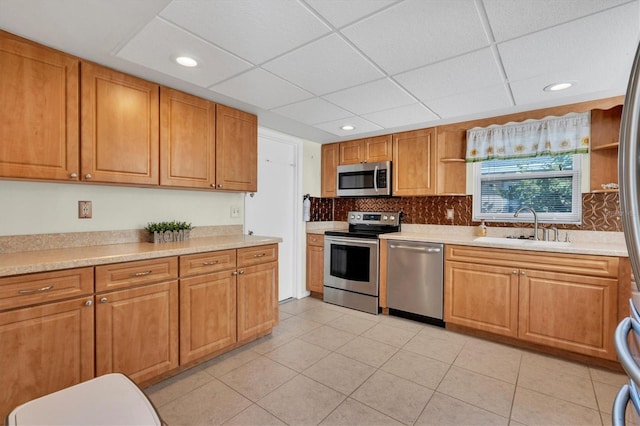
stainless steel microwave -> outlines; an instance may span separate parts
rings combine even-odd
[[[391,196],[392,192],[391,178],[392,179],[391,161],[366,163],[347,165],[339,165],[337,168],[337,195],[345,197],[362,197]]]

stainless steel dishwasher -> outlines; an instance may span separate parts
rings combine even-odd
[[[417,316],[424,321],[443,326],[443,291],[444,245],[439,243],[389,240],[387,255],[387,302],[391,314],[400,314],[404,313]]]

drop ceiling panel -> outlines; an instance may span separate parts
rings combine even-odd
[[[394,3],[399,0],[351,0],[347,1],[343,0],[304,0],[308,4],[318,12],[335,27],[339,28],[362,18]]]
[[[630,1],[628,0],[545,0],[525,1],[503,0],[482,0],[496,41],[502,41],[547,28],[598,12],[603,10]]]
[[[390,74],[395,74],[442,60],[443,59],[488,46],[488,40],[473,1],[429,0],[407,0],[346,28],[341,31],[361,50]]]
[[[395,80],[425,103],[431,99],[446,97],[472,90],[476,90],[483,87],[495,86],[503,82],[500,70],[490,49],[487,48],[451,59],[394,76]]]
[[[310,125],[336,120],[353,116],[353,114],[320,98],[315,98],[274,109],[273,111],[279,114]]]
[[[405,105],[408,105],[416,102],[416,100],[391,80],[387,78],[365,84],[327,95],[324,98],[337,105],[355,114],[360,115],[377,111],[386,110]]]
[[[383,128],[371,122],[359,117],[349,117],[351,118],[342,119],[315,125],[314,127],[321,129],[339,136],[354,136],[360,133],[365,133],[384,129]],[[355,130],[343,130],[339,127],[348,124],[355,126]]]
[[[503,85],[499,85],[482,89],[478,91],[469,91],[452,96],[443,98],[435,99],[428,102],[427,106],[442,118],[449,118],[475,114],[483,113],[506,108],[513,106],[507,90]]]
[[[634,3],[615,8],[585,18],[581,20],[568,23],[497,45],[499,50],[507,76],[510,81],[522,80],[545,74],[554,69],[595,69],[593,64],[609,64],[613,67],[625,65],[629,62],[620,58],[628,58],[634,54],[637,45],[640,26],[638,20],[638,4]],[[594,28],[607,28],[607,31],[594,31]]]
[[[130,61],[181,79],[203,87],[209,86],[250,68],[251,64],[199,39],[179,28],[159,18],[155,18],[121,49],[117,56]],[[199,65],[193,68],[189,68],[178,65],[174,60],[179,55],[189,55],[198,59]]]
[[[372,65],[338,35],[333,34],[298,49],[264,65],[264,68],[317,95],[329,93],[367,82],[376,79],[380,78],[384,75]]]
[[[193,32],[199,36],[253,63],[258,64],[328,33],[331,29],[297,1],[263,0],[244,0],[240,1],[218,0],[173,0],[160,15]]]
[[[212,91],[219,93],[268,110],[274,108],[284,105],[300,101],[311,97],[311,94],[295,86],[264,70],[257,68],[226,81],[211,87]]]
[[[362,117],[384,128],[390,128],[421,124],[426,124],[439,118],[421,104],[416,103],[414,104],[368,114],[364,114]]]

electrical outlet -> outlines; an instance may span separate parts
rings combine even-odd
[[[449,220],[453,220],[454,218],[454,209],[452,208],[450,208],[446,210],[446,218]]]
[[[78,201],[78,217],[81,218],[92,218],[92,202],[90,201]]]
[[[240,215],[240,207],[234,206],[233,205],[230,209],[230,216],[233,218],[238,218]]]

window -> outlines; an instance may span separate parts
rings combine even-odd
[[[474,163],[475,184],[473,202],[473,219],[506,222],[525,222],[530,214],[514,218],[514,213],[519,207],[527,205],[535,209],[540,222],[553,223],[581,223],[580,154],[566,154],[553,156],[544,156],[510,159],[499,159]]]

